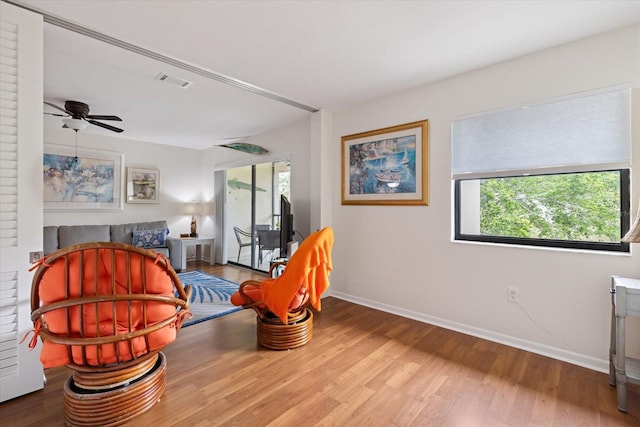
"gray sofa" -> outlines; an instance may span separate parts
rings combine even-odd
[[[116,242],[132,245],[134,232],[139,232],[145,230],[152,230],[167,229],[167,225],[166,221],[154,221],[152,222],[146,222],[111,225],[80,225],[46,226],[43,231],[44,243],[44,252],[45,256],[59,249],[80,243],[93,242]],[[181,267],[181,252],[182,248],[178,238],[166,237],[165,246],[156,246],[149,248],[166,256],[175,270],[179,271]]]

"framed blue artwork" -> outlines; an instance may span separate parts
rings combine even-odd
[[[341,137],[342,149],[342,205],[428,205],[428,120],[424,120]]]
[[[123,184],[123,170],[124,154],[113,152],[49,144],[44,144],[43,169],[43,193],[44,209],[50,211],[101,210],[123,210],[122,190]]]

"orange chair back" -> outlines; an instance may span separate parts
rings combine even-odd
[[[330,287],[329,276],[332,269],[331,253],[334,241],[334,235],[331,227],[327,227],[313,233],[305,239],[287,263],[283,273],[275,279],[268,279],[261,282],[261,288],[262,298],[267,307],[286,324],[287,320],[287,315],[291,302],[299,292],[301,288],[308,294],[309,301],[314,308],[321,311],[321,296]]]
[[[175,340],[177,332],[189,311],[190,287],[183,287],[177,275],[163,256],[151,251],[119,243],[96,242],[77,245],[57,251],[42,261],[34,276],[32,284],[32,318],[37,333],[44,342],[40,358],[45,368],[63,365],[95,367],[102,367],[127,362],[156,351]]]

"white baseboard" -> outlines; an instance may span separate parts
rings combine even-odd
[[[368,307],[403,317],[438,326],[447,329],[506,345],[549,357],[600,372],[608,373],[609,367],[609,360],[603,360],[566,350],[541,344],[511,336],[440,318],[363,298],[355,296],[331,289],[325,296],[331,296],[360,305]]]

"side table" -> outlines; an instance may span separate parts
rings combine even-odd
[[[207,237],[203,236],[201,237],[195,237],[181,238],[179,239],[181,247],[181,270],[185,270],[187,264],[186,260],[187,248],[193,246],[196,248],[196,260],[202,260],[202,245],[209,245],[209,264],[214,266],[215,262],[215,239],[212,237]]]
[[[640,383],[640,360],[626,357],[625,352],[625,319],[626,315],[635,316],[640,316],[640,280],[622,277],[613,276],[611,289],[612,303],[609,372],[609,384],[617,387],[617,404],[620,411],[626,412],[627,394],[627,382]]]

